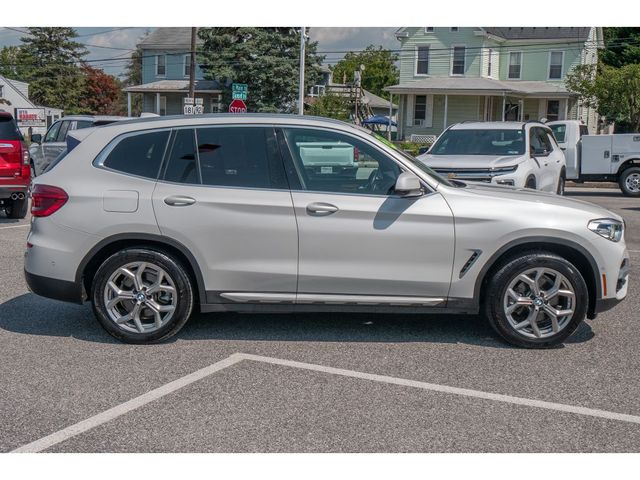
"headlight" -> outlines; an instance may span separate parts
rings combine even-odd
[[[607,219],[598,219],[590,221],[587,227],[592,231],[605,238],[614,242],[618,242],[622,239],[624,230],[623,222],[613,219],[605,218]]]

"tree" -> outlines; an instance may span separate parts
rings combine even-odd
[[[25,60],[25,55],[20,46],[5,46],[0,51],[0,74],[8,78],[23,81],[28,78],[33,69]]]
[[[248,95],[247,106],[249,111],[260,112],[290,112],[294,111],[298,96],[299,58],[300,30],[292,27],[268,28],[247,27],[233,28],[200,28],[198,34],[203,43],[198,53],[198,60],[206,79],[219,81],[223,88],[223,104],[231,103],[231,83],[248,83]],[[316,54],[317,42],[306,41],[305,74],[305,85],[312,85],[318,82],[320,75],[319,65],[323,58]]]
[[[121,83],[114,77],[105,73],[103,70],[94,68],[87,64],[85,64],[80,68],[84,77],[82,93],[79,100],[79,109],[84,113],[99,115],[115,115],[122,114],[121,95],[122,94]]]
[[[634,27],[610,27],[604,29],[604,36],[605,48],[600,55],[600,59],[603,64],[615,67],[619,67],[629,64],[640,64],[640,28]]]
[[[312,115],[331,118],[344,121],[349,121],[352,108],[348,97],[342,95],[331,93],[327,93],[316,98],[309,109],[309,113]]]
[[[78,111],[79,100],[82,93],[83,83],[82,73],[78,65],[87,53],[83,45],[73,40],[78,35],[73,28],[65,27],[30,27],[28,36],[21,38],[23,45],[20,50],[24,55],[26,63],[32,67],[26,79],[30,84],[30,97],[35,103],[51,107],[64,109],[66,113],[74,113]]]
[[[349,52],[332,68],[333,74],[334,82],[341,83],[345,77],[349,83],[353,80],[355,71],[359,70],[361,65],[366,66],[361,76],[361,84],[363,88],[371,92],[384,98],[389,98],[389,93],[383,90],[387,86],[397,84],[399,80],[399,70],[395,63],[398,61],[398,55],[380,46],[369,45],[363,52]]]
[[[126,65],[122,84],[124,88],[142,84],[142,59],[143,55],[142,48],[138,45],[132,54],[129,61]],[[139,116],[142,111],[142,95],[138,94],[132,94],[131,105],[132,116]],[[126,112],[127,106],[126,101],[126,95],[123,95],[122,100],[122,110]],[[150,32],[147,31],[144,36],[146,37]]]
[[[603,65],[598,68],[594,65],[580,65],[575,67],[567,76],[566,84],[568,89],[577,94],[582,102],[589,107],[596,108],[600,114],[605,116],[609,120],[627,126],[634,132],[640,131],[640,64],[629,64],[619,68]]]

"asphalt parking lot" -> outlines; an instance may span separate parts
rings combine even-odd
[[[502,343],[481,318],[341,314],[267,315],[198,315],[170,342],[149,347],[118,344],[101,329],[88,306],[70,305],[29,294],[22,275],[23,255],[29,220],[14,222],[1,215],[0,226],[0,451],[25,450],[55,452],[607,452],[636,452],[640,450],[640,349],[640,295],[633,277],[627,301],[594,320],[585,322],[563,347],[544,351],[520,350]],[[568,195],[607,207],[625,216],[634,278],[640,261],[640,200],[623,197],[618,190],[570,188]]]

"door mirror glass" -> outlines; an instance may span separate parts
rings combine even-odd
[[[395,192],[402,196],[409,197],[420,196],[423,194],[420,181],[417,176],[410,172],[404,172],[398,176],[395,186]]]
[[[42,142],[42,135],[40,134],[32,134],[31,137],[31,141],[32,143],[41,144]]]

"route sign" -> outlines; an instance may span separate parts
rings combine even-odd
[[[232,113],[247,113],[247,109],[246,105],[243,100],[239,99],[234,99],[231,103],[229,107],[229,112]]]
[[[235,101],[236,99],[243,100],[247,100],[248,90],[248,85],[246,84],[234,83],[232,85],[232,97]]]

